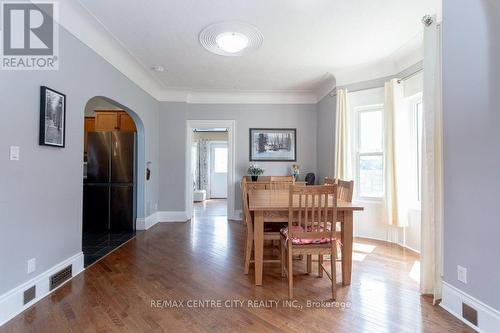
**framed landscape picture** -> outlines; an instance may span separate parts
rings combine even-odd
[[[259,128],[250,128],[250,161],[296,161],[296,129],[284,128],[269,129]]]
[[[40,108],[40,117],[39,140],[39,144],[58,147],[65,147],[65,129],[66,97],[65,95],[47,87],[43,86],[41,87]]]

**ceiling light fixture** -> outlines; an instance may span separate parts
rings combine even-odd
[[[236,53],[241,51],[247,47],[249,42],[247,37],[241,33],[233,32],[225,32],[220,34],[216,38],[216,43],[220,49],[226,52],[232,53]]]
[[[246,55],[260,48],[263,42],[263,37],[259,30],[253,26],[245,23],[237,22],[224,22],[211,25],[202,30],[199,36],[199,41],[204,48],[213,53],[224,56],[241,56]]]

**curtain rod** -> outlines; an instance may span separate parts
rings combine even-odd
[[[423,68],[417,70],[416,71],[409,74],[399,79],[398,78],[398,83],[402,83],[401,82],[411,78],[422,72],[423,72]]]
[[[421,68],[397,80],[398,83],[400,83],[422,72],[423,72],[423,68]],[[366,90],[375,89],[383,87],[383,85],[379,86],[373,86],[356,89],[350,90],[348,90],[349,93],[353,92],[357,92]],[[336,86],[327,96],[334,97],[337,95],[337,88]]]

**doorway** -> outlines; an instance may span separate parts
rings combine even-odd
[[[86,267],[108,254],[135,236],[136,232],[137,200],[137,127],[134,120],[129,113],[119,106],[107,100],[98,97],[90,100],[87,104],[85,112],[84,141],[84,157],[82,236],[82,250],[84,254],[84,263]]]
[[[235,193],[234,172],[234,120],[210,120],[200,121],[188,120],[187,128],[186,164],[190,167],[186,175],[186,212],[188,217],[207,215],[223,215],[229,219],[234,219],[234,197]]]

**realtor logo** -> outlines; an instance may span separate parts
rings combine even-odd
[[[1,6],[2,32],[2,39],[1,43],[2,47],[0,69],[5,70],[58,70],[58,25],[55,21],[58,13],[57,3],[33,3],[25,1],[18,2],[2,2]]]

